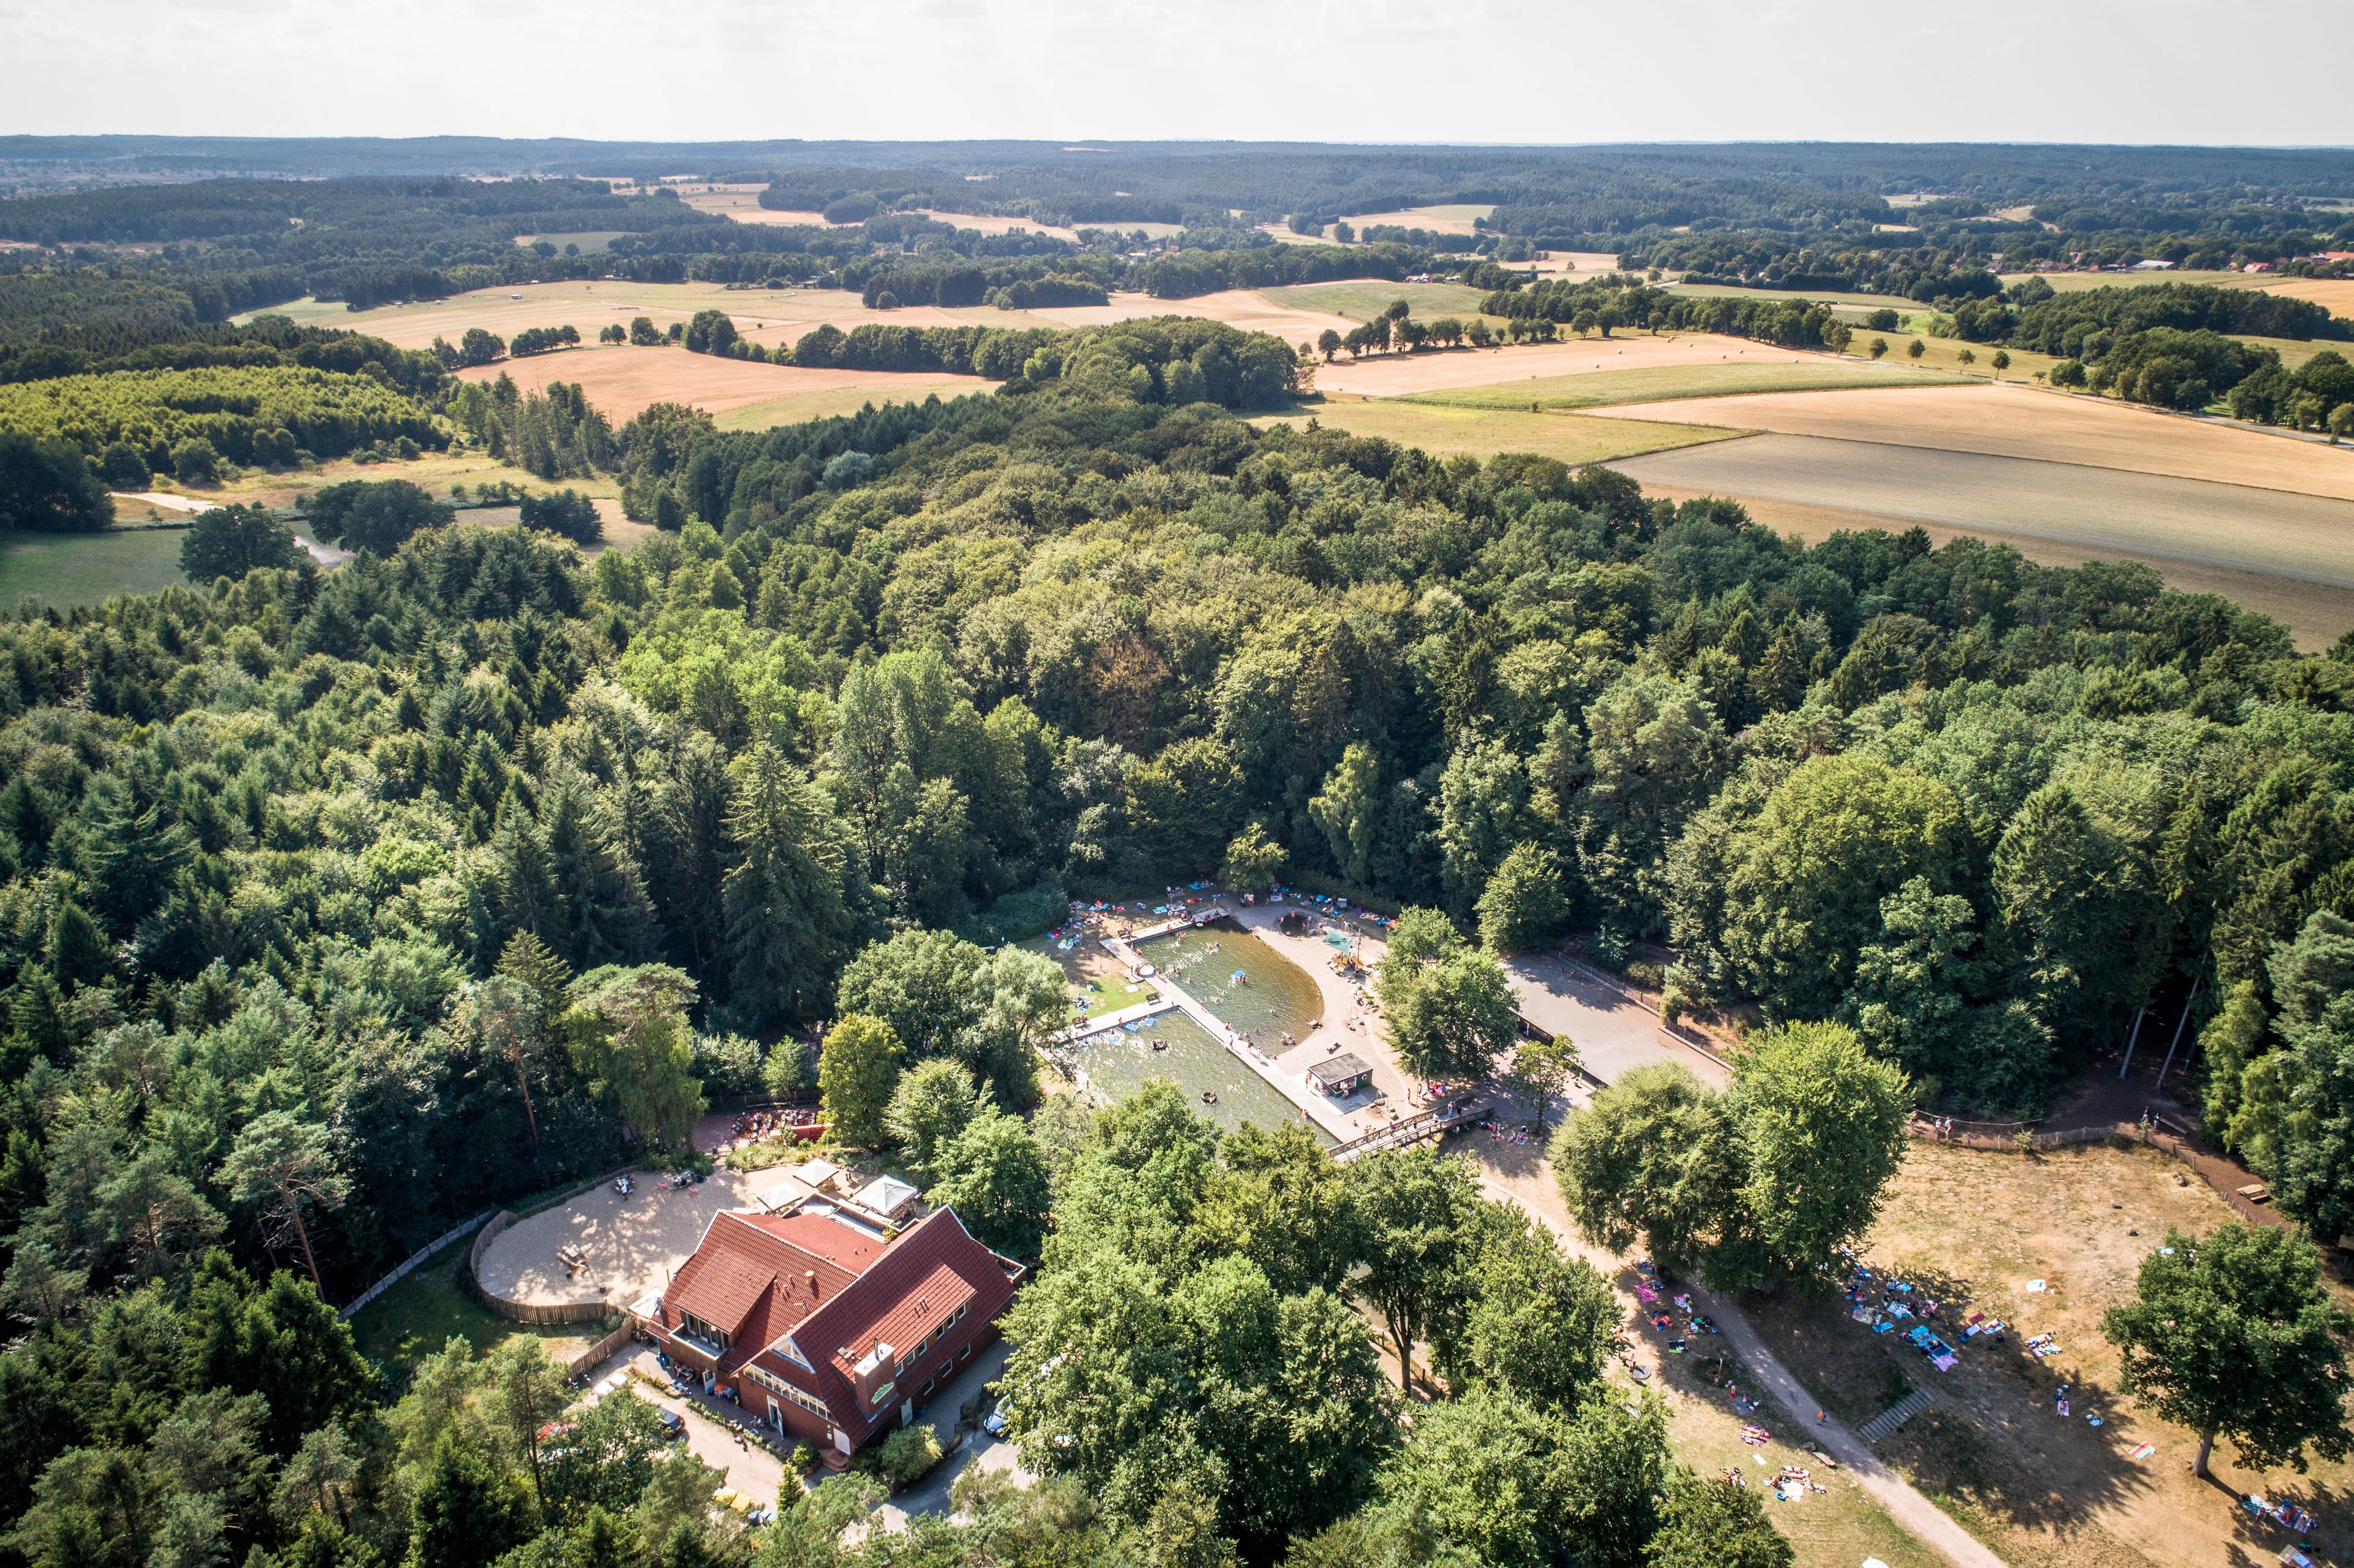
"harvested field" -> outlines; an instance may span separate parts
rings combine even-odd
[[[1919,526],[1935,547],[1965,535],[2012,546],[2031,562],[2051,567],[2076,567],[2090,561],[2143,560],[2157,569],[2167,587],[2184,592],[2217,594],[2289,627],[2300,650],[2313,653],[2326,650],[2354,625],[2354,589],[2151,557],[2126,550],[2101,548],[2010,533],[1986,526],[1971,527],[1746,494],[1736,496],[1755,520],[1782,534],[1817,544],[1835,532],[1882,529],[1899,533]],[[1726,493],[1645,481],[1644,494],[1678,502]]]
[[[671,187],[679,191],[683,204],[697,211],[720,214],[737,222],[801,226],[830,227],[820,213],[808,211],[772,210],[760,207],[758,197],[765,185],[753,183],[709,185],[685,185]]]
[[[1116,292],[1107,305],[1034,309],[1021,313],[1056,325],[1073,327],[1091,326],[1159,316],[1185,316],[1220,321],[1242,330],[1271,333],[1288,344],[1313,340],[1327,327],[1345,333],[1358,323],[1345,317],[1324,312],[1299,309],[1278,303],[1257,290],[1230,290],[1188,299],[1165,300],[1140,293]]]
[[[1305,423],[1308,418],[1359,435],[1378,437],[1439,455],[1461,452],[1487,456],[1504,451],[1526,452],[1551,457],[1573,466],[1724,439],[1734,433],[1680,424],[1647,424],[1628,420],[1603,420],[1587,416],[1469,409],[1390,400],[1331,403],[1309,412],[1262,418],[1257,423]]]
[[[1754,496],[2116,552],[2139,557],[2354,588],[2354,501],[2080,464],[1818,437],[1768,434],[1617,465],[1638,481],[1734,496]]]
[[[921,326],[959,324],[968,319],[999,325],[1007,313],[979,311],[954,313],[924,306],[883,313],[866,311],[858,293],[837,290],[732,290],[716,283],[645,283],[597,280],[518,285],[352,313],[339,303],[306,300],[273,309],[304,323],[364,332],[404,347],[426,348],[437,335],[456,344],[469,327],[482,327],[508,339],[525,328],[574,325],[591,346],[602,327],[646,314],[661,328],[687,320],[703,308],[726,312],[745,336],[765,346],[793,340],[823,322],[846,331],[867,321]]]
[[[1493,389],[1493,401],[1483,406],[1522,408],[1540,393],[1520,389],[1539,383],[1553,385],[1585,376],[1622,373],[1644,367],[1737,365],[1830,367],[1849,363],[1819,353],[1798,353],[1738,339],[1702,334],[1656,336],[1640,334],[1477,349],[1426,350],[1409,354],[1376,354],[1358,361],[1341,360],[1318,368],[1317,387],[1331,396],[1403,397],[1474,387]]]
[[[1908,447],[1978,452],[2354,500],[2354,450],[2168,413],[2118,401],[2007,384],[1903,390],[1790,393],[1623,406],[1595,416],[1701,424]]]
[[[971,229],[990,238],[1019,230],[1055,238],[1076,244],[1077,236],[1075,228],[1042,223],[1026,217],[960,213],[931,209],[913,209],[921,216],[963,229]],[[1140,228],[1154,235],[1177,232],[1182,226],[1165,224],[1136,224],[1096,227],[1118,227],[1123,234]]]
[[[2059,358],[2022,350],[2009,350],[2010,366],[1999,375],[1990,366],[1995,346],[1933,336],[1925,331],[1896,330],[1872,331],[1862,326],[1860,320],[1851,323],[1856,332],[1848,352],[1852,356],[1866,356],[1872,339],[1883,338],[1890,346],[1883,363],[1946,372],[1957,378],[2029,382],[2040,372],[2047,374]],[[1907,313],[1907,325],[1925,327],[1935,313]],[[1916,340],[1924,344],[1924,355],[1918,359],[1910,358],[1906,344]],[[1966,365],[1959,356],[1967,351],[1975,362]],[[1840,314],[1862,315],[1842,310]]]
[[[2343,318],[2354,318],[2354,280],[2334,280],[2285,278],[2254,284],[2267,291],[2311,301],[2322,305],[2334,315]]]
[[[407,480],[439,496],[447,496],[453,484],[463,483],[470,491],[484,483],[508,482],[534,494],[568,488],[601,500],[619,500],[619,482],[612,476],[546,482],[493,457],[479,448],[461,451],[427,452],[413,461],[363,464],[343,459],[308,470],[276,471],[251,470],[226,484],[205,492],[206,499],[282,506],[315,490],[347,480]]]
[[[1953,384],[1961,378],[1951,374],[1844,359],[1783,360],[1769,362],[1742,360],[1595,370],[1584,374],[1410,394],[1412,400],[1463,407],[1575,408],[1664,399],[1786,391]]]
[[[548,355],[459,372],[465,379],[487,381],[505,373],[527,391],[557,379],[581,384],[588,400],[617,427],[653,402],[685,402],[717,414],[799,395],[854,392],[858,401],[919,400],[936,391],[957,392],[984,389],[992,384],[979,377],[797,367],[689,354],[680,349],[611,348]]]
[[[2301,1502],[2321,1521],[2313,1538],[2317,1555],[2339,1562],[2354,1544],[2354,1466],[2321,1461],[2307,1475],[2241,1470],[2228,1439],[2216,1445],[2213,1484],[2188,1474],[2197,1440],[2116,1393],[2116,1355],[2098,1330],[2105,1308],[2132,1298],[2137,1269],[2170,1225],[2202,1234],[2234,1216],[2222,1198],[2157,1150],[2094,1144],[2033,1158],[1915,1142],[1861,1254],[1872,1266],[1897,1269],[1920,1295],[1956,1306],[1940,1322],[1981,1311],[2011,1326],[2007,1344],[1966,1346],[1953,1372],[1937,1373],[1896,1333],[1877,1335],[1846,1317],[1841,1303],[1805,1305],[1793,1297],[1748,1303],[1750,1320],[1797,1376],[1833,1412],[1850,1423],[1878,1413],[1907,1384],[1929,1387],[1937,1403],[1879,1446],[1883,1457],[2016,1568],[2175,1568],[2272,1561],[2288,1537],[2243,1520],[2232,1489]],[[2023,1341],[2044,1332],[2057,1335],[2062,1352],[2040,1362],[2023,1353]],[[2058,1415],[2054,1395],[2059,1383],[2070,1384],[2070,1416]],[[2143,1442],[2158,1451],[2137,1462],[2130,1451]]]
[[[1259,231],[1268,235],[1279,243],[1311,245],[1334,245],[1340,243],[1326,236],[1299,234],[1289,229],[1287,225],[1278,222],[1257,225]]]

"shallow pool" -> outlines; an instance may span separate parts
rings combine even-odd
[[[1304,1037],[1308,1024],[1320,1017],[1321,994],[1314,980],[1282,954],[1235,923],[1225,923],[1151,940],[1136,948],[1140,959],[1156,966],[1215,1016],[1271,1055],[1280,1054],[1282,1034]]]
[[[1116,1030],[1078,1044],[1073,1059],[1094,1088],[1115,1098],[1125,1098],[1153,1077],[1173,1081],[1197,1114],[1229,1131],[1246,1123],[1265,1128],[1303,1119],[1301,1111],[1184,1012],[1173,1009],[1140,1022],[1137,1034]],[[1322,1144],[1335,1141],[1320,1128],[1309,1123]],[[1214,1104],[1203,1101],[1204,1091],[1216,1095]],[[1155,1039],[1164,1042],[1164,1050],[1151,1048]]]

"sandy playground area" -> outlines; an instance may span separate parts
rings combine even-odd
[[[635,1192],[624,1197],[608,1182],[570,1202],[518,1222],[492,1241],[482,1260],[478,1279],[486,1291],[504,1298],[540,1304],[599,1301],[623,1308],[666,1286],[672,1274],[697,1246],[713,1216],[723,1210],[753,1206],[755,1194],[784,1180],[779,1170],[740,1173],[721,1168],[697,1189],[663,1190],[653,1174],[635,1173]],[[578,1246],[588,1264],[576,1274],[557,1255],[565,1246]]]

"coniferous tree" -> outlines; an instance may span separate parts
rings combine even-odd
[[[795,1019],[808,1016],[829,1001],[833,976],[850,950],[859,922],[847,885],[857,872],[847,835],[806,775],[791,766],[773,745],[763,741],[739,761],[736,795],[727,823],[737,859],[726,876],[723,889],[732,1005],[748,1017]]]

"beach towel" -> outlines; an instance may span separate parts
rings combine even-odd
[[[1939,1372],[1951,1372],[1957,1362],[1957,1357],[1950,1353],[1931,1357],[1932,1363]]]
[[[1742,1433],[1743,1441],[1753,1446],[1760,1446],[1770,1440],[1770,1435],[1764,1428],[1752,1425],[1744,1425]]]
[[[2143,1443],[2129,1450],[2128,1457],[2137,1461],[2145,1460],[2154,1456],[2157,1451],[2154,1444]]]

